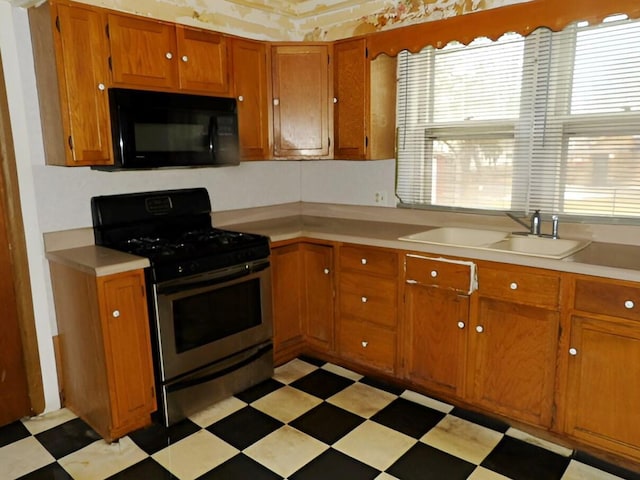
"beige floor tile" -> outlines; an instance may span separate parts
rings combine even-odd
[[[235,397],[230,397],[219,402],[189,417],[189,419],[201,427],[205,428],[227,416],[245,407],[247,404]]]
[[[509,436],[546,449],[562,456],[568,457],[572,455],[573,451],[572,450],[557,444],[538,438],[520,430],[513,428],[509,428],[505,434]]]
[[[287,477],[329,448],[327,445],[287,425],[286,425],[245,449],[243,453],[280,475]]]
[[[57,410],[45,414],[31,417],[22,421],[24,425],[32,435],[35,435],[73,419],[77,418],[76,414],[65,408]]]
[[[385,470],[416,443],[415,439],[377,423],[367,420],[333,445],[334,449],[338,450],[380,470]]]
[[[289,422],[310,410],[322,402],[322,400],[314,396],[288,386],[285,386],[259,399],[251,404],[251,406],[285,423]]]
[[[205,430],[202,430],[180,441],[153,454],[152,458],[181,480],[192,480],[223,463],[238,453],[237,449]]]
[[[448,413],[454,408],[453,406],[409,390],[405,390],[400,396],[403,398],[428,407],[443,413]]]
[[[573,460],[571,460],[567,469],[562,477],[562,480],[622,480],[620,477],[610,474]]]
[[[446,452],[475,464],[480,464],[499,442],[503,435],[500,433],[485,427],[475,424],[454,416],[449,415],[444,418],[432,429],[420,439],[425,443]]]
[[[387,473],[383,472],[381,474],[377,476],[375,480],[398,480],[397,477],[392,476]]]
[[[510,480],[509,478],[492,471],[483,467],[478,466],[472,473],[468,478],[468,480]]]
[[[86,479],[97,480],[106,478],[146,458],[148,455],[141,449],[128,437],[123,437],[119,441],[109,444],[102,440],[94,442],[85,447],[58,460],[59,464],[75,479]]]
[[[382,390],[360,383],[355,383],[327,399],[328,402],[337,406],[366,418],[369,418],[383,408],[390,404],[397,396]]]
[[[55,461],[54,457],[33,437],[27,437],[25,438],[0,448],[0,478],[17,478],[38,469]]]
[[[285,364],[280,366],[275,369],[274,377],[273,378],[283,383],[289,384],[319,368],[314,365],[310,364],[299,359],[294,359]]]
[[[328,363],[324,365],[323,364],[322,369],[341,376],[352,380],[357,381],[363,378],[363,375],[357,373],[340,366],[330,363]]]

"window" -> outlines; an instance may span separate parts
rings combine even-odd
[[[480,38],[466,46],[452,43],[441,49],[427,47],[415,55],[404,51],[399,55],[398,112],[398,170],[396,192],[402,205],[525,212],[537,209],[569,216],[640,218],[640,21],[613,19],[595,27],[578,24],[556,33],[540,28],[526,37],[508,33],[496,41]]]

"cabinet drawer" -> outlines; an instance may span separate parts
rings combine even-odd
[[[406,255],[406,281],[416,282],[420,284],[437,286],[467,293],[471,290],[473,276],[475,272],[471,264],[455,263],[431,258],[412,255]]]
[[[340,316],[348,316],[389,326],[396,326],[397,308],[397,288],[395,279],[383,278],[349,272],[345,272],[340,274],[339,293]]]
[[[575,296],[574,307],[578,310],[634,320],[640,320],[640,287],[595,281],[589,280],[577,279],[575,283]]]
[[[339,348],[341,356],[370,366],[392,372],[395,368],[396,346],[396,335],[394,331],[373,325],[367,322],[363,322],[343,320],[340,327],[339,342]]]
[[[558,275],[539,273],[535,273],[529,270],[508,268],[502,269],[480,266],[478,273],[479,291],[480,295],[503,299],[515,302],[550,307],[557,307],[559,302],[559,293],[560,279]]]
[[[373,248],[345,246],[340,249],[340,268],[388,276],[397,276],[397,253]]]

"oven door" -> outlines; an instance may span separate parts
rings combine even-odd
[[[232,355],[270,340],[272,336],[272,312],[270,268],[268,260],[256,262],[158,284],[154,288],[156,316],[156,333],[158,341],[159,369],[160,379],[162,383],[224,359]]]

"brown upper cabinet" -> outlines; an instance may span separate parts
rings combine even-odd
[[[265,43],[237,38],[232,38],[231,43],[233,62],[233,74],[234,90],[237,103],[241,155],[244,160],[266,159],[270,157],[271,147],[269,123],[269,87],[270,83],[268,61],[268,50]]]
[[[339,159],[351,160],[384,159],[393,158],[395,154],[396,58],[381,55],[373,61],[369,57],[365,38],[335,42],[333,51],[334,65],[333,85],[334,95],[333,99],[334,117],[334,158]]]
[[[331,46],[327,44],[276,44],[272,46],[273,133],[274,137],[273,152],[275,157],[294,158],[331,158],[333,152],[331,141],[333,123],[329,100],[332,96],[330,79],[332,74],[330,60]]]
[[[108,13],[108,32],[111,57],[110,61],[114,85],[159,89],[177,89],[200,93],[225,96],[231,94],[229,76],[230,66],[227,37],[218,33],[121,14]]]
[[[101,10],[67,2],[48,2],[28,10],[33,48],[46,160],[50,165],[75,166],[103,165],[112,163],[110,123],[108,109],[108,88],[110,84],[108,65],[108,47],[104,30],[104,18]]]

